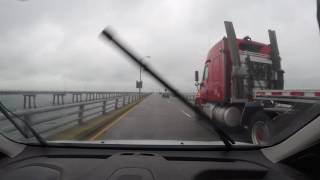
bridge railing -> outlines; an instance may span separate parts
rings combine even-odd
[[[20,110],[15,112],[16,115],[24,120],[29,122],[35,130],[39,133],[44,137],[47,137],[68,128],[76,125],[80,125],[85,122],[93,118],[111,111],[116,110],[128,104],[133,103],[150,94],[147,93],[142,93],[140,97],[138,93],[121,93],[123,94],[118,94],[113,97],[109,96],[102,97],[99,99],[88,101],[78,102],[74,103],[43,107],[39,108],[27,109]],[[7,119],[2,115],[0,115],[0,132],[3,132],[5,134],[10,134],[10,137],[17,137],[21,136],[15,127],[9,123]],[[24,125],[21,121],[14,117],[11,117],[23,127]],[[31,138],[31,133],[24,126],[25,131]]]
[[[189,101],[192,103],[195,103],[195,95],[193,94],[184,94],[184,97]]]
[[[10,91],[0,90],[0,98],[5,96],[7,97],[16,97],[12,100],[17,102],[17,98],[19,99],[19,103],[15,102],[15,108],[20,109],[29,109],[41,107],[45,106],[58,105],[70,104],[79,102],[83,102],[92,101],[100,99],[111,98],[128,95],[136,92],[119,92],[107,91],[109,92],[103,91]]]

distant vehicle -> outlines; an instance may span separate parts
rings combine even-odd
[[[169,98],[170,97],[170,93],[169,93],[168,89],[164,89],[164,92],[161,93],[163,98]]]
[[[198,71],[195,72],[195,76],[196,86],[201,85],[196,95],[195,103],[215,121],[219,122],[222,126],[237,129],[244,129],[249,131],[252,142],[258,144],[265,142],[272,136],[272,129],[269,122],[280,114],[277,107],[278,104],[272,100],[259,100],[255,97],[280,97],[297,98],[302,97],[308,93],[302,90],[292,91],[283,91],[284,81],[283,76],[284,72],[281,68],[278,46],[275,31],[269,30],[270,45],[253,41],[247,36],[242,39],[237,39],[232,22],[225,22],[227,36],[214,45],[209,52],[205,63],[202,80],[200,84],[198,82]],[[320,92],[315,92],[310,97],[315,96]]]
[[[169,92],[163,92],[162,95],[162,97],[167,98],[171,97],[170,96]]]

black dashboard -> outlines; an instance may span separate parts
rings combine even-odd
[[[0,160],[0,179],[13,180],[17,179],[32,180],[63,180],[67,179],[76,180],[86,180],[90,179],[101,180],[147,180],[172,179],[213,180],[217,179],[222,180],[236,179],[242,180],[246,179],[255,180],[264,179],[262,180],[275,179],[287,180],[294,179],[306,179],[303,175],[287,166],[280,164],[275,164],[266,159],[259,150],[220,151],[196,150],[138,150],[110,149],[86,148],[68,148],[46,147],[48,148],[28,146],[24,152],[13,158],[3,156]]]

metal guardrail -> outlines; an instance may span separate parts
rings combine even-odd
[[[94,116],[98,116],[125,106],[126,105],[137,101],[149,95],[149,93],[142,93],[140,98],[138,93],[129,93],[115,93],[114,96],[104,96],[104,98],[88,101],[78,102],[71,104],[58,105],[39,108],[29,109],[20,110],[15,112],[16,115],[28,122],[36,129],[38,133],[43,134],[43,133],[50,134],[49,132],[52,131],[58,132],[62,130],[66,127],[71,124],[75,125],[79,125],[86,121]],[[0,116],[0,128],[2,132],[6,133],[12,133],[15,131],[17,131],[16,128],[10,125],[8,126],[3,126],[2,123],[7,119],[3,116]],[[31,137],[31,132],[30,134],[25,126],[24,130],[25,129]],[[13,117],[14,120],[21,121],[16,118]],[[36,116],[40,116],[40,118],[35,118]]]
[[[185,94],[184,97],[189,101],[193,103],[195,102],[195,95],[191,94]]]

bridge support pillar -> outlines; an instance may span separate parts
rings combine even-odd
[[[64,98],[65,94],[63,93],[57,93],[53,94],[53,99],[52,104],[55,105],[59,105],[64,104]]]
[[[81,93],[73,93],[72,96],[72,103],[77,103],[82,101],[82,99],[81,95],[82,97]]]
[[[89,92],[91,93],[86,93],[86,101],[96,100],[95,99],[95,93]]]
[[[36,108],[36,95],[34,94],[25,94],[23,95],[24,97],[24,101],[23,105],[24,109],[27,109]]]

